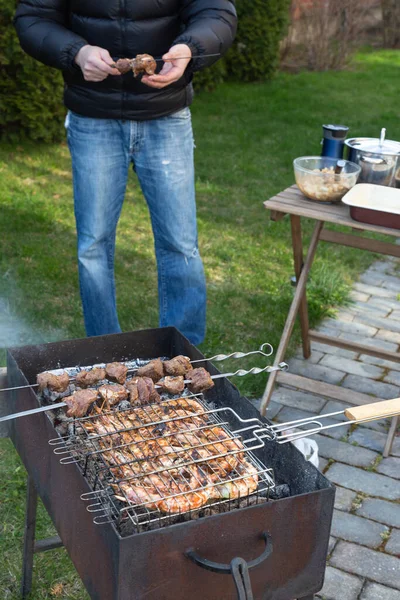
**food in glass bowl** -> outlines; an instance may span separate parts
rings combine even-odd
[[[361,170],[357,164],[344,160],[339,162],[344,166],[339,173],[335,172],[338,164],[338,159],[318,156],[312,156],[310,157],[301,157],[294,160],[294,169],[296,182],[298,187],[307,198],[321,202],[339,202],[342,198],[356,183]]]

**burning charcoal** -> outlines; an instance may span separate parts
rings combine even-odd
[[[163,362],[159,359],[154,359],[144,366],[139,368],[137,372],[137,377],[149,377],[155,382],[159,381],[163,377],[164,373]]]
[[[106,377],[111,381],[121,384],[121,385],[125,383],[128,370],[126,366],[118,362],[114,362],[106,365]]]
[[[100,381],[106,379],[106,373],[105,369],[101,368],[95,368],[89,371],[83,370],[76,375],[76,383],[79,387],[84,388],[90,387],[96,384]]]
[[[51,391],[58,392],[64,392],[68,388],[69,384],[69,375],[65,372],[59,375],[55,375],[49,372],[44,372],[37,375],[38,390],[41,392],[46,388]]]
[[[166,375],[175,376],[184,376],[188,371],[192,369],[192,366],[188,357],[182,355],[178,355],[172,359],[163,363]]]
[[[129,401],[130,400],[123,400],[119,405],[118,409],[119,408],[122,412],[123,411],[131,409],[131,405]]]
[[[127,389],[123,386],[119,384],[107,384],[102,386],[98,389],[101,399],[111,406],[113,406],[124,400],[128,399],[128,393]]]
[[[162,391],[173,395],[182,393],[185,387],[184,379],[183,376],[171,377],[173,376],[167,376],[156,383],[161,387]]]
[[[152,434],[155,436],[162,436],[167,428],[167,424],[165,423],[160,423],[153,429]]]
[[[140,74],[154,75],[157,66],[156,62],[152,56],[148,54],[138,54],[133,60],[133,72],[135,77]]]
[[[290,497],[291,493],[290,488],[288,484],[280,484],[282,485],[277,485],[274,489],[270,490],[269,494],[271,499],[278,500],[284,498]]]
[[[85,416],[88,410],[90,405],[96,401],[98,396],[97,391],[91,390],[82,390],[75,392],[70,396],[64,399],[68,407],[67,413],[66,413],[68,417],[81,417]]]
[[[190,382],[188,385],[189,389],[192,393],[201,393],[213,387],[214,383],[211,377],[209,372],[204,369],[205,368],[200,367],[192,370],[187,373],[187,377]]]

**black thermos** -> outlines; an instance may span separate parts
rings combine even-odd
[[[345,126],[328,124],[330,125],[323,125],[322,155],[322,156],[327,157],[335,158],[339,160],[343,158],[344,144],[349,128]]]

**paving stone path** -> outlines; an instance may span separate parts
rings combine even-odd
[[[326,431],[315,437],[319,447],[320,469],[337,487],[331,539],[324,586],[318,597],[328,600],[400,600],[400,435],[396,437],[390,458],[381,458],[389,425],[386,420],[353,427],[347,426]],[[351,305],[338,311],[337,319],[327,319],[318,327],[319,331],[391,351],[398,351],[400,343],[400,262],[393,258],[373,264],[360,278],[354,286]],[[289,362],[290,372],[348,388],[350,404],[352,390],[387,399],[400,396],[400,364],[316,343],[312,343],[311,359],[305,360],[300,352]],[[334,412],[345,408],[344,404],[331,399],[280,386],[276,389],[272,397],[267,416],[278,422],[292,421],[307,416]]]

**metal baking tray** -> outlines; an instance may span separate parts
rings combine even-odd
[[[350,207],[350,215],[354,220],[370,224],[377,225],[394,229],[400,229],[400,189],[365,183],[361,183],[356,185],[342,198],[342,202],[346,204]]]

